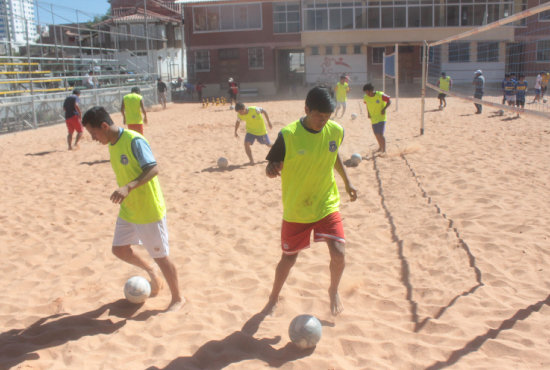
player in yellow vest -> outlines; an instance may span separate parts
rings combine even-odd
[[[334,90],[336,101],[336,107],[334,115],[335,119],[337,117],[340,107],[342,107],[342,115],[339,117],[341,118],[345,115],[347,99],[347,94],[350,90],[346,75],[342,75],[339,82],[336,85]]]
[[[364,103],[366,104],[368,116],[371,119],[373,132],[379,145],[377,152],[385,153],[386,148],[386,144],[384,136],[385,126],[387,119],[386,109],[390,106],[391,102],[389,96],[380,91],[375,91],[372,84],[369,83],[363,86],[363,91],[365,92],[364,99]]]
[[[327,88],[315,87],[307,94],[305,110],[306,116],[284,127],[279,134],[267,157],[266,175],[271,178],[281,176],[282,182],[283,216],[281,235],[282,256],[277,266],[272,290],[264,312],[269,313],[275,308],[281,290],[292,267],[296,261],[298,253],[310,245],[311,230],[314,232],[314,241],[326,241],[331,257],[330,268],[331,280],[329,290],[330,306],[332,314],[336,315],[343,310],[338,291],[345,264],[345,240],[343,226],[339,211],[340,198],[334,174],[334,169],[343,178],[346,190],[352,201],[356,200],[357,194],[349,179],[338,152],[343,140],[343,127],[329,119],[334,110],[334,103]]]
[[[270,141],[262,114],[266,119],[271,130],[272,125],[266,111],[260,107],[251,106],[247,107],[242,103],[236,103],[235,110],[238,114],[238,117],[235,126],[235,137],[238,137],[238,129],[241,121],[246,121],[246,133],[244,143],[246,153],[249,159],[249,164],[254,164],[254,162],[251,150],[251,145],[253,145],[256,140],[261,144],[267,145],[268,147],[272,146]]]
[[[121,107],[121,112],[123,117],[123,121],[124,125],[128,125],[129,129],[136,131],[143,135],[143,124],[146,123],[147,125],[147,116],[145,108],[143,103],[143,99],[140,93],[139,87],[134,87],[131,89],[131,93],[124,96]]]
[[[169,258],[168,232],[166,221],[166,208],[158,177],[158,167],[147,140],[139,133],[116,126],[107,112],[103,107],[96,106],[87,111],[82,118],[83,124],[94,140],[109,146],[110,161],[117,180],[118,188],[111,194],[110,199],[114,204],[120,204],[120,209],[116,224],[112,247],[113,254],[124,261],[145,270],[151,278],[151,296],[156,296],[161,288],[162,280],[151,264],[133,252],[131,245],[143,245],[159,267],[167,282],[172,295],[172,299],[167,310],[172,311],[178,310],[185,302],[184,298],[180,295],[176,268]]]
[[[452,86],[452,81],[451,77],[446,75],[446,72],[441,72],[441,76],[437,82],[437,85],[440,89],[449,92]],[[439,109],[442,109],[446,107],[446,93],[438,93],[438,98],[440,102]]]

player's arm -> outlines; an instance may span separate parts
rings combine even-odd
[[[78,103],[76,101],[74,105],[76,110],[79,117],[82,117],[82,115],[80,107]]]
[[[241,120],[239,119],[237,119],[235,125],[235,133],[234,131],[235,137],[238,137],[238,133],[237,131],[239,127]]]
[[[346,191],[349,195],[351,201],[355,201],[357,198],[357,192],[353,185],[351,183],[348,176],[339,153],[338,152],[336,161],[334,167],[335,169],[343,179],[345,185]]]
[[[143,100],[141,100],[140,103],[141,111],[142,109],[144,123],[148,123],[147,115],[144,105]]]
[[[121,106],[121,112],[123,119],[123,124],[126,125],[126,121],[125,110],[124,100],[123,99]]]
[[[385,114],[386,110],[391,104],[391,100],[388,95],[383,95],[382,98],[383,101],[387,103],[386,104],[385,107],[381,110],[381,114]]]
[[[274,128],[273,127],[271,123],[267,112],[263,109],[262,108],[262,112],[266,119],[268,123],[270,129]]]
[[[281,170],[282,172],[286,150],[283,135],[279,132],[278,136],[275,142],[271,148],[266,158],[268,161],[266,168],[266,175],[270,178],[274,178],[280,175]]]
[[[121,187],[114,191],[111,196],[110,199],[113,203],[120,204],[129,194],[132,190],[148,182],[156,176],[157,176],[159,172],[158,167],[155,162],[155,164],[145,167],[140,175],[136,179]]]

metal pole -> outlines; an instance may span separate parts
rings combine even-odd
[[[426,83],[426,73],[427,53],[428,49],[426,40],[424,42],[422,48],[422,77],[421,100],[421,124],[420,135],[424,134],[425,105]]]
[[[386,72],[385,59],[386,55],[385,50],[384,48],[383,55],[383,64],[382,69],[383,67],[382,80],[382,91],[386,92],[385,91],[385,80]]]
[[[77,28],[78,38],[79,48],[79,52],[80,58],[82,61],[82,50],[81,39],[80,28],[79,23],[78,10],[76,10]]]
[[[44,55],[43,49],[43,45],[42,33],[40,25],[40,20],[39,11],[36,12],[37,16],[37,20],[39,32],[40,48],[40,55]],[[34,5],[36,10],[37,8],[38,10],[38,0],[35,0]]]
[[[37,124],[36,107],[35,109],[34,91],[33,86],[34,80],[31,73],[29,73],[30,88],[31,96],[31,102],[33,119],[33,123],[35,130],[38,126]],[[26,38],[27,50],[28,64],[28,68],[29,72],[31,72],[31,64],[30,49],[30,45],[28,27],[28,21],[25,17],[25,26]]]
[[[395,110],[398,111],[399,91],[399,61],[398,63],[399,57],[398,44],[395,44],[395,57],[394,61],[395,79],[396,99],[396,101]]]
[[[145,40],[146,44],[147,60],[148,60],[147,67],[147,72],[150,73],[151,67],[151,63],[149,63],[149,42],[148,31],[147,12],[147,0],[143,0],[144,5],[144,9],[145,29]]]
[[[57,62],[59,58],[58,56],[57,39],[57,32],[55,24],[53,6],[53,4],[50,4],[52,19],[52,26],[54,35],[55,53]]]

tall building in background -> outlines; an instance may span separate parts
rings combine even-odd
[[[27,43],[27,35],[28,33],[29,42],[33,42],[38,38],[34,1],[32,0],[0,0],[0,41],[4,42],[11,41],[12,45],[22,45]]]

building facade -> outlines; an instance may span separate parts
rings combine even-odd
[[[247,87],[255,87],[265,94],[285,91],[288,84],[336,83],[340,74],[350,75],[351,83],[358,85],[382,79],[383,55],[395,52],[395,45],[399,45],[399,74],[401,83],[420,83],[422,43],[440,40],[504,18],[546,0],[372,0],[350,1],[321,0],[279,1],[180,1],[184,5],[185,41],[188,51],[188,69],[191,77],[206,84],[223,86],[230,75]],[[443,69],[458,82],[471,82],[473,70],[483,69],[488,79],[501,80],[509,64],[510,48],[518,34],[517,25],[508,25],[432,49],[430,53],[430,67],[437,73]],[[545,41],[541,41],[541,48],[545,47]]]
[[[13,47],[23,45],[27,43],[27,38],[30,43],[34,43],[38,36],[34,2],[33,0],[0,0],[0,41],[5,44],[11,43]]]

